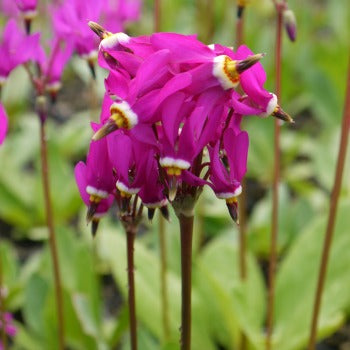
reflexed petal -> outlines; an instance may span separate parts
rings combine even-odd
[[[210,48],[205,45],[192,36],[188,36],[175,33],[156,33],[151,36],[151,43],[157,50],[168,49],[172,52],[172,61],[175,63],[179,63],[183,62],[190,63],[198,62],[199,63],[210,60],[215,55]]]
[[[178,136],[180,123],[183,117],[182,113],[180,111],[181,107],[184,102],[185,94],[181,93],[176,93],[165,100],[162,106],[162,124],[164,132],[170,143],[173,147]]]
[[[75,167],[74,171],[75,177],[76,182],[82,199],[86,205],[89,205],[90,201],[89,200],[89,195],[86,191],[86,187],[88,186],[86,178],[87,174],[87,170],[86,166],[84,162],[80,161]]]
[[[247,132],[243,131],[236,135],[233,129],[227,129],[224,134],[224,147],[226,151],[227,156],[230,169],[230,177],[231,181],[235,181],[240,182],[245,174],[247,169],[247,159],[249,142],[249,138]]]
[[[130,165],[132,154],[132,143],[130,137],[120,132],[116,132],[108,137],[108,153],[112,163],[118,174],[122,179],[123,181],[127,181],[128,184],[128,177]]]

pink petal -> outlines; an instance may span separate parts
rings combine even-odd
[[[76,182],[82,199],[86,205],[89,205],[90,201],[89,200],[89,194],[86,192],[87,182],[86,178],[87,172],[86,166],[84,162],[80,161],[75,167],[74,172]]]
[[[1,103],[0,106],[0,145],[2,144],[6,136],[8,128],[8,121],[7,117],[6,112]]]
[[[171,50],[172,56],[172,61],[175,63],[179,63],[184,62],[189,63],[198,62],[200,63],[209,60],[215,56],[211,49],[196,39],[192,36],[188,36],[175,33],[156,33],[151,36],[151,42],[156,50],[167,49]]]

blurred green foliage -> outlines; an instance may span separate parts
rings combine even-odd
[[[297,43],[292,43],[284,36],[283,55],[282,105],[295,119],[295,125],[282,127],[282,158],[278,247],[281,259],[277,279],[274,345],[277,350],[296,350],[305,348],[318,266],[335,166],[343,104],[350,37],[350,4],[348,0],[328,1],[289,0],[288,4],[295,12],[298,25]],[[104,72],[98,71],[97,85],[91,84],[88,68],[76,57],[64,75],[64,88],[52,113],[55,118],[49,121],[49,157],[52,193],[64,291],[65,316],[68,344],[71,349],[115,349],[118,343],[128,350],[128,319],[125,304],[116,310],[102,296],[105,287],[102,276],[112,274],[124,301],[126,293],[125,238],[121,227],[110,219],[103,221],[96,240],[92,242],[84,221],[84,209],[74,182],[73,165],[84,157],[90,137],[89,121],[98,119],[98,103],[94,105],[93,100],[102,96]],[[238,275],[237,230],[229,220],[225,205],[217,200],[209,190],[205,190],[197,209],[195,256],[193,267],[193,349],[217,350],[219,344],[227,349],[235,349],[239,345],[241,328],[246,333],[251,349],[263,349],[266,301],[266,290],[261,264],[268,254],[271,210],[270,186],[273,172],[273,121],[250,117],[243,122],[250,136],[248,196],[249,218],[247,225],[249,248],[247,281],[243,284]],[[10,131],[5,143],[0,149],[0,256],[4,272],[4,284],[7,288],[6,307],[17,315],[19,331],[12,349],[57,349],[54,293],[43,206],[38,143],[38,121],[33,113],[30,88],[23,68],[18,68],[3,89],[2,99],[10,115]],[[145,225],[145,234],[138,238],[135,249],[139,345],[142,350],[154,349],[171,350],[178,349],[178,329],[180,322],[180,284],[179,239],[174,216],[167,227],[168,273],[171,335],[169,339],[163,339],[160,309],[158,242],[155,222]],[[340,327],[349,316],[350,306],[349,284],[350,213],[350,162],[348,156],[337,220],[336,233],[321,314],[320,336],[327,336]],[[233,45],[235,38],[235,1],[185,0],[162,0],[162,30],[197,34],[205,41]],[[254,52],[267,52],[263,64],[267,72],[267,87],[273,91],[274,73],[275,12],[270,0],[251,0],[246,10],[245,27],[246,43]],[[153,27],[152,0],[145,2],[142,21],[129,27],[130,34],[150,33]]]

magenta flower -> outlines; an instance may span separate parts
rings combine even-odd
[[[157,33],[150,36],[130,37],[123,33],[112,34],[96,23],[88,24],[100,38],[99,63],[110,72],[105,82],[106,93],[103,101],[99,128],[93,136],[93,140],[99,140],[107,135],[108,160],[112,165],[117,190],[115,197],[122,214],[129,215],[131,198],[134,197],[134,208],[139,196],[144,206],[148,207],[149,219],[153,217],[156,207],[165,212],[169,200],[178,214],[191,215],[194,204],[203,186],[207,184],[212,187],[217,197],[225,199],[232,218],[237,222],[237,197],[242,190],[241,181],[246,172],[248,145],[248,134],[240,129],[241,119],[247,115],[267,116],[271,114],[285,120],[291,121],[278,105],[276,96],[264,89],[266,75],[259,61],[263,54],[254,55],[247,47],[242,46],[235,52],[230,48],[218,44],[207,46],[198,41],[196,37],[170,33]],[[210,162],[206,161],[205,149],[209,150]],[[241,89],[235,89],[239,84]]]
[[[87,25],[87,21],[92,20],[98,20],[101,13],[102,5],[102,0],[86,0],[83,2],[79,0],[72,0],[70,1],[64,1],[60,6],[53,9],[53,17],[54,29],[58,36],[64,38],[73,40],[76,52],[83,58],[89,60],[96,60],[97,56],[97,49],[96,51],[97,43],[95,37]]]
[[[15,0],[16,4],[18,8],[25,16],[28,15],[35,13],[36,15],[37,1],[38,0]]]
[[[191,86],[193,94],[200,92],[204,87],[208,88],[216,86],[220,87],[225,90],[237,87],[240,80],[240,74],[252,66],[262,58],[261,54],[256,55],[252,54],[241,57],[237,57],[233,51],[227,48],[222,52],[226,54],[217,55],[216,51],[200,42],[193,36],[187,36],[174,33],[156,33],[151,36],[151,42],[155,50],[161,50],[166,48],[171,52],[172,58],[172,62],[186,68],[193,76],[193,82]]]
[[[64,41],[59,38],[55,38],[51,46],[50,57],[46,60],[45,65],[42,69],[42,71],[45,76],[46,89],[51,95],[54,100],[58,91],[61,87],[61,77],[64,69],[68,61],[71,57],[73,52],[74,47],[72,41]]]
[[[111,99],[105,98],[103,109],[106,111],[108,107],[110,112],[101,116],[101,122],[105,125],[92,137],[95,141],[120,128],[129,130],[140,124],[150,124],[160,120],[160,116],[155,112],[165,99],[178,91],[187,87],[191,82],[191,76],[187,73],[178,74],[172,77],[167,70],[164,70],[164,64],[168,59],[168,52],[163,50],[152,54],[150,59],[145,60],[138,70],[138,76],[131,80],[126,78],[121,74],[114,73],[110,75],[106,82],[107,90],[110,96],[116,99],[113,104]]]
[[[151,220],[153,217],[156,209],[159,209],[164,217],[168,219],[169,214],[167,208],[168,200],[165,195],[164,184],[160,181],[159,176],[159,170],[155,152],[151,150],[148,154],[148,156],[145,161],[145,168],[143,174],[144,174],[142,186],[138,194],[141,198],[142,202],[148,209],[148,218]]]
[[[18,8],[16,4],[13,0],[1,0],[0,3],[0,13],[6,14],[8,17],[12,17],[13,18],[17,16],[19,12]]]
[[[247,132],[242,131],[238,132],[230,128],[225,131],[223,137],[223,149],[220,151],[220,140],[216,142],[215,146],[209,148],[211,162],[210,169],[210,178],[211,186],[218,198],[225,199],[231,216],[234,221],[237,221],[237,202],[236,197],[242,192],[241,181],[246,172],[246,167],[249,141]]]
[[[147,156],[147,146],[140,143],[135,140],[132,140],[131,137],[125,134],[120,130],[107,138],[108,150],[109,158],[115,171],[116,183],[116,187],[122,197],[129,198],[133,195],[139,192],[144,181],[144,163]],[[115,150],[124,150],[119,152]]]
[[[25,21],[26,31],[28,34],[30,33],[31,25],[32,20],[36,17],[37,13],[37,0],[15,0],[16,4],[18,8],[22,14]]]
[[[40,45],[40,34],[38,33],[27,36],[17,25],[14,20],[9,20],[6,25],[0,41],[0,56],[3,58],[0,62],[0,85],[4,83],[11,71],[19,65],[31,60],[42,64],[44,57],[44,52]]]
[[[113,198],[112,192],[113,192],[115,182],[113,176],[112,165],[108,157],[107,144],[106,139],[98,141],[92,141],[90,147],[86,163],[80,162],[75,166],[75,178],[82,198],[84,202],[88,207],[87,220],[98,220],[100,216],[106,213],[112,204]]]
[[[2,318],[0,314],[0,333],[2,328],[4,328],[5,332],[9,337],[13,337],[16,335],[17,331],[17,330],[14,324],[13,323],[13,317],[10,313],[6,312],[5,312]],[[4,349],[1,340],[0,341],[0,350],[2,350]],[[5,324],[2,323],[3,318]]]
[[[135,21],[139,19],[141,6],[141,0],[106,0],[102,10],[102,20],[106,28],[113,32],[119,32],[123,31],[125,23],[129,21]]]
[[[285,121],[292,122],[292,118],[282,110],[278,104],[277,97],[273,94],[264,89],[264,85],[266,80],[266,74],[261,64],[257,63],[248,70],[241,74],[240,82],[243,90],[247,94],[249,102],[247,101],[251,106],[256,108],[261,112],[257,114],[262,117],[266,117],[272,115]],[[245,57],[252,54],[251,50],[243,45],[238,48],[237,53],[237,58],[239,59]]]
[[[6,112],[2,104],[0,102],[0,145],[2,144],[6,136],[8,127],[8,121],[7,117]]]

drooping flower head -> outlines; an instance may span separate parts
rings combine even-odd
[[[63,71],[68,61],[72,55],[74,47],[72,41],[63,40],[60,38],[55,38],[52,43],[50,53],[50,55],[45,62],[45,64],[42,68],[42,72],[45,76],[46,90],[50,93],[53,100],[54,100],[58,91],[61,87],[61,79]]]
[[[84,202],[88,206],[87,221],[95,220],[98,223],[99,218],[106,213],[112,204],[113,200],[113,196],[112,194],[114,187],[113,168],[108,156],[107,143],[106,139],[98,141],[92,141],[90,147],[86,163],[80,161],[75,168],[75,177],[79,190],[81,196]]]
[[[241,183],[246,171],[248,147],[248,134],[240,129],[240,125],[243,115],[254,115],[265,117],[272,115],[287,121],[292,120],[278,105],[276,96],[265,89],[266,74],[259,61],[264,55],[252,53],[245,45],[236,50],[217,44],[209,47],[198,41],[196,37],[170,33],[156,33],[149,36],[131,37],[123,33],[112,33],[95,23],[88,23],[100,39],[99,63],[110,72],[105,82],[106,92],[102,106],[101,123],[92,140],[107,139],[109,159],[113,165],[113,175],[116,181],[117,193],[124,198],[140,198],[149,211],[149,218],[153,216],[154,208],[163,207],[170,201],[178,215],[191,215],[194,204],[204,185],[209,185],[218,198],[225,199],[232,219],[238,223],[237,197],[242,191]],[[206,154],[209,150],[209,161]]]
[[[40,33],[28,35],[21,29],[18,26],[14,20],[9,20],[5,27],[0,40],[0,57],[2,58],[0,62],[0,85],[4,83],[11,71],[19,65],[29,61],[42,62],[44,58],[44,52],[40,45]]]

